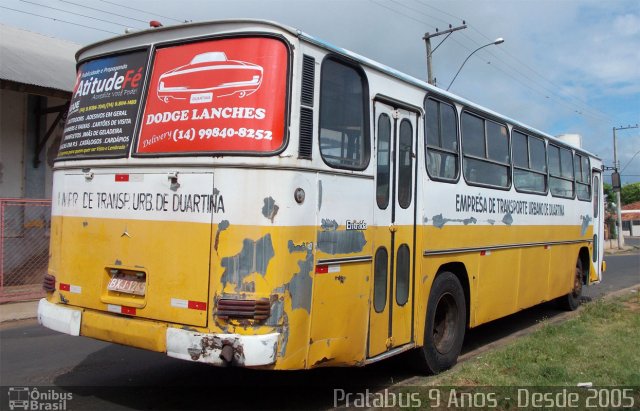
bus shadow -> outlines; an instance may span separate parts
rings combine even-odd
[[[118,345],[110,345],[90,355],[74,368],[54,379],[55,385],[73,394],[72,409],[167,409],[325,409],[334,407],[337,399],[350,393],[374,392],[417,376],[411,351],[361,368],[322,368],[304,371],[275,371],[234,368],[222,368],[172,359],[161,354]],[[492,344],[503,338],[514,335],[540,322],[564,313],[552,302],[540,305],[478,327],[468,331],[463,348],[462,355]]]

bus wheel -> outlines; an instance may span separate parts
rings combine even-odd
[[[427,308],[425,330],[424,345],[419,351],[420,364],[424,370],[434,374],[441,372],[453,366],[456,362],[462,346],[466,325],[466,306],[464,293],[460,282],[456,276],[449,272],[442,272],[435,279],[430,292]]]
[[[584,273],[582,262],[580,258],[578,258],[576,263],[574,279],[574,285],[573,290],[561,299],[561,305],[563,309],[570,311],[576,310],[580,305],[583,285]]]

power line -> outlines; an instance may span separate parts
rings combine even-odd
[[[621,170],[620,172],[624,171],[631,163],[635,157],[639,154],[640,154],[640,150],[638,151],[637,151],[627,163]]]
[[[124,26],[120,23],[107,20],[95,17],[77,13],[58,8],[45,5],[30,1],[26,0],[19,0],[22,2],[35,5],[41,7],[55,10],[74,15],[91,19],[104,22],[110,24],[116,25],[121,27]]]
[[[160,15],[156,13],[150,13],[149,11],[145,10],[138,9],[107,0],[99,0],[102,1],[102,2],[118,6],[123,8],[140,12],[148,14],[150,14],[170,20],[172,20],[181,23],[187,22],[187,20],[181,20],[166,16]]]
[[[1,8],[17,12],[26,14],[43,18],[64,23],[73,25],[94,30],[114,34],[121,34],[116,32],[101,29],[76,23],[64,20],[41,15],[21,10],[19,10],[4,6],[0,6]]]
[[[580,115],[584,111],[589,111],[591,117],[599,117],[600,119],[613,120],[610,116],[603,112],[592,107],[577,97],[569,93],[564,93],[566,96],[555,91],[563,89],[534,69],[529,65],[510,52],[507,47],[500,47],[498,51],[503,53],[547,83],[555,88],[551,89],[539,81],[525,76],[520,69],[513,66],[497,56],[491,50],[487,50],[488,53],[514,71],[518,76],[522,76],[526,81],[533,82],[539,87],[547,92],[555,95],[580,108]],[[415,2],[438,11],[453,18],[460,19],[459,17],[444,11],[428,4],[423,0],[414,0]],[[469,26],[482,37],[489,41],[494,41],[489,37],[470,24]],[[464,32],[460,34],[478,46],[482,45]],[[424,15],[435,18],[416,9],[397,2],[396,3]]]
[[[514,72],[517,76],[521,76],[526,82],[531,83],[545,92],[535,89],[530,85],[525,83],[512,75],[508,75],[511,79],[540,94],[549,99],[548,93],[556,96],[559,102],[567,106],[571,105],[572,111],[580,115],[586,115],[600,120],[604,119],[611,120],[611,117],[600,111],[589,106],[576,97],[571,95],[567,97],[560,94],[555,90],[561,88],[546,78],[522,61],[511,54],[503,50],[506,54],[541,78],[555,87],[556,89],[551,89],[538,81],[525,76],[519,69],[508,63],[496,55],[492,51],[486,50],[490,55]],[[437,17],[433,16],[413,7],[411,7],[396,0],[390,0],[400,6],[427,17],[433,19],[443,22],[445,21]],[[427,4],[420,0],[414,0],[420,4],[431,8],[456,19],[461,19],[459,17]],[[465,33],[461,34],[475,45],[481,45],[476,41]],[[398,14],[408,17],[407,15],[389,7],[384,7],[389,10]],[[452,37],[452,40],[467,50],[471,49]],[[488,39],[489,38],[474,27],[470,26],[482,36]],[[409,16],[414,22],[419,20]],[[506,74],[505,70],[499,70],[501,71]],[[428,23],[422,20],[422,23]],[[576,101],[571,101],[571,98]]]
[[[59,0],[62,2],[85,8],[96,11],[128,19],[148,24],[148,21],[142,20],[136,18],[130,17],[123,15],[96,8],[91,7],[78,3],[66,0]]]

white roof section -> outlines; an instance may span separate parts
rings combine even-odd
[[[0,79],[64,91],[72,92],[74,87],[76,70],[74,53],[82,46],[71,42],[0,24]]]

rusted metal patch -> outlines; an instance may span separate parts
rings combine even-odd
[[[317,248],[321,251],[330,254],[345,254],[361,252],[364,248],[366,241],[365,236],[363,231],[355,230],[350,230],[348,231],[319,231],[318,234]]]
[[[285,286],[291,296],[291,301],[292,309],[296,309],[300,308],[304,309],[308,312],[310,312],[312,289],[312,283],[313,279],[311,274],[314,267],[313,260],[313,254],[312,250],[307,250],[306,258],[297,262],[300,269],[292,278],[290,282]]]
[[[271,197],[263,198],[264,204],[262,208],[262,212],[263,216],[270,220],[272,224],[277,213],[278,213],[279,207],[280,206],[276,205],[275,200]]]
[[[274,327],[280,324],[281,319],[283,318],[284,312],[284,298],[277,295],[273,295],[271,301],[271,314],[265,323],[265,325]]]
[[[285,357],[288,342],[289,332],[289,326],[288,317],[285,311],[283,314],[283,323],[282,330],[280,334],[280,338],[279,345],[280,349],[278,353],[280,357]]]
[[[306,252],[313,249],[313,243],[311,242],[304,242],[300,244],[295,244],[292,240],[288,240],[288,249],[290,253],[299,252]]]
[[[433,224],[437,228],[442,228],[446,224],[450,222],[460,222],[465,225],[474,224],[478,222],[477,218],[471,217],[464,219],[451,219],[443,217],[442,214],[439,214],[434,216],[432,220]]]
[[[324,231],[335,231],[338,229],[339,225],[336,220],[322,219],[321,229]]]
[[[216,251],[218,250],[219,240],[220,233],[228,228],[230,224],[228,220],[222,220],[218,225],[217,231],[216,232],[214,244],[214,248]]]
[[[266,234],[265,236],[255,241],[248,239],[243,240],[243,246],[240,253],[230,257],[224,257],[221,261],[221,266],[225,269],[221,277],[221,281],[224,288],[229,283],[235,284],[235,289],[237,292],[244,291],[249,292],[243,289],[244,279],[251,274],[256,273],[265,276],[269,262],[274,256],[274,251],[270,234]]]
[[[582,219],[581,232],[581,236],[585,236],[587,231],[588,227],[592,220],[591,216],[588,215],[580,216],[581,221]]]

